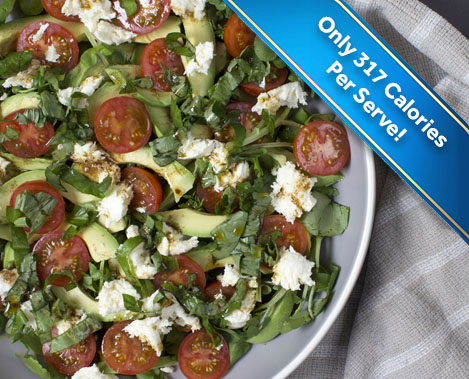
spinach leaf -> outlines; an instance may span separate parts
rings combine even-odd
[[[211,233],[213,238],[216,242],[218,244],[219,250],[214,253],[214,258],[218,260],[227,257],[236,247],[240,239],[244,232],[248,217],[247,212],[239,211],[234,214],[226,221],[215,228]]]
[[[60,104],[56,95],[46,91],[42,91],[40,96],[41,96],[40,108],[45,116],[54,120],[65,120],[66,112],[65,108]]]
[[[334,236],[342,234],[348,226],[350,208],[334,202],[326,195],[317,191],[313,191],[313,195],[317,200],[316,206],[302,217],[302,223],[311,234],[317,236]]]
[[[15,202],[15,208],[21,211],[26,216],[29,221],[30,227],[30,234],[33,235],[43,226],[57,205],[57,200],[52,196],[44,192],[33,193],[26,191],[18,195]]]
[[[275,60],[277,57],[276,53],[270,49],[270,47],[265,44],[262,40],[262,39],[257,36],[256,37],[254,43],[254,50],[256,54],[256,55],[260,60],[268,62]]]
[[[332,175],[326,176],[314,176],[317,178],[317,182],[315,183],[315,187],[327,187],[332,185],[344,179],[344,175],[342,173],[338,172],[338,173]]]
[[[61,351],[79,343],[87,338],[88,336],[102,328],[102,323],[92,317],[88,316],[88,317],[78,323],[63,333],[56,337],[51,340],[50,349],[50,353],[55,353]]]
[[[151,149],[154,161],[160,166],[164,167],[170,164],[176,160],[178,156],[178,150],[182,143],[176,138],[171,136],[164,137],[158,138],[150,142],[149,145]]]
[[[240,333],[233,330],[227,329],[223,329],[223,334],[229,346],[230,360],[230,367],[245,354],[249,351],[253,344],[247,343]]]
[[[174,32],[175,33],[170,33],[166,36],[165,41],[166,47],[170,50],[179,55],[185,56],[191,58],[195,56],[195,48],[186,36],[182,33]]]
[[[31,49],[26,51],[16,52],[11,53],[6,57],[0,61],[0,78],[5,79],[14,75],[21,71],[25,70],[29,65],[32,60],[33,56]]]
[[[126,12],[126,13],[129,18],[135,14],[138,10],[137,2],[134,0],[120,0],[119,2],[123,9],[124,8]]]
[[[14,7],[16,0],[4,0],[0,5],[0,22],[3,23],[7,18],[12,11]]]
[[[21,354],[17,353],[15,353],[16,356],[22,360],[28,369],[41,378],[46,379],[52,379],[50,372],[39,363],[37,359],[33,356],[29,355],[22,356]]]

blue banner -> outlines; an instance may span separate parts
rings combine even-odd
[[[318,94],[330,105],[343,120],[411,186],[469,243],[469,127],[386,43],[347,5],[341,0],[292,0],[288,2],[267,0],[224,0],[228,5]]]

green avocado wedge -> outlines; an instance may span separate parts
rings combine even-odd
[[[14,95],[9,97],[0,103],[0,116],[2,119],[10,114],[22,109],[38,109],[41,100],[40,95],[36,92],[29,92],[31,93],[26,93]]]

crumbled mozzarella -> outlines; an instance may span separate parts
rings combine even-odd
[[[137,225],[130,225],[126,230],[126,236],[128,239],[139,236],[139,229]]]
[[[72,95],[76,92],[80,92],[90,97],[96,90],[100,86],[104,79],[104,75],[95,75],[86,78],[82,81],[79,87],[70,87],[63,89],[57,91],[58,99],[61,104],[68,106],[70,102]],[[77,108],[84,108],[88,106],[88,102],[86,98],[74,98],[73,101],[73,106]]]
[[[265,76],[259,85],[261,88],[265,90],[266,84],[266,80],[267,76]]]
[[[216,192],[221,192],[225,189],[230,186],[235,187],[239,184],[245,181],[249,178],[250,171],[248,162],[244,161],[234,164],[224,173],[216,176],[216,183],[214,187]]]
[[[58,54],[54,44],[51,44],[47,49],[45,53],[45,57],[46,61],[55,63],[60,58],[60,54]]]
[[[229,153],[227,149],[225,144],[217,141],[216,147],[208,158],[208,160],[212,166],[213,170],[215,174],[219,174],[224,171],[225,171],[228,165],[228,159]]]
[[[282,286],[285,290],[299,290],[301,284],[305,284],[311,286],[315,284],[315,283],[311,277],[314,263],[306,258],[306,257],[297,252],[290,245],[289,249],[282,248],[281,256],[278,262],[274,265],[273,270],[274,274],[272,280],[274,284]]]
[[[295,219],[301,217],[303,211],[310,211],[316,203],[316,200],[310,192],[317,180],[316,178],[310,178],[299,171],[292,162],[287,161],[281,168],[272,170],[272,174],[276,176],[276,180],[272,185],[272,191],[270,195],[272,199],[272,205],[276,212],[284,215],[287,221],[293,223]]]
[[[19,72],[15,75],[6,79],[2,85],[4,88],[8,88],[18,86],[28,89],[32,88],[33,81],[34,75],[40,67],[40,61],[33,59],[29,67],[25,70]]]
[[[156,275],[157,271],[155,265],[152,263],[149,251],[145,249],[143,241],[135,248],[131,252],[129,256],[130,261],[133,266],[135,274],[138,279],[152,279]]]
[[[54,324],[57,329],[58,335],[62,334],[75,325],[80,322],[86,319],[87,315],[85,314],[80,310],[76,309],[70,317],[66,320],[61,319],[55,322],[55,324]]]
[[[206,0],[171,0],[171,8],[175,14],[181,17],[193,17],[200,20],[205,16],[205,8]]]
[[[251,277],[248,282],[248,286],[251,288],[258,288],[258,282],[256,277]]]
[[[214,42],[207,42],[199,43],[195,48],[195,57],[189,61],[187,65],[185,74],[191,76],[199,73],[207,75],[214,57]]]
[[[179,255],[187,252],[198,246],[198,237],[192,237],[188,239],[184,239],[184,235],[174,228],[167,224],[163,222],[163,232],[165,235],[157,247],[159,253],[166,256],[171,255]]]
[[[238,281],[241,277],[239,272],[235,266],[234,265],[227,264],[224,268],[224,272],[222,275],[218,275],[217,278],[221,283],[223,287],[231,286],[235,286]]]
[[[160,290],[157,290],[150,296],[142,300],[142,310],[147,313],[155,313],[159,312],[161,308],[160,304],[154,301],[155,297],[160,294]]]
[[[233,329],[238,329],[244,327],[251,317],[251,313],[255,306],[256,300],[256,290],[248,290],[246,296],[241,304],[240,308],[234,310],[233,312],[223,318],[227,321],[228,328]]]
[[[136,320],[127,325],[123,330],[131,337],[137,337],[142,343],[150,345],[155,350],[157,355],[160,356],[163,350],[163,344],[160,336],[167,334],[171,331],[172,322],[167,319],[159,317],[150,317],[142,320]]]
[[[200,139],[193,137],[191,133],[189,132],[186,139],[184,139],[181,146],[178,151],[178,159],[193,159],[207,157],[211,154],[217,145],[217,141],[208,139]]]
[[[31,38],[31,40],[33,43],[37,43],[43,37],[44,33],[49,26],[49,23],[43,23],[37,31]]]
[[[175,296],[170,293],[166,292],[165,294],[166,298],[172,302],[173,304],[169,306],[165,306],[161,311],[161,318],[168,319],[174,321],[178,325],[183,327],[186,326],[190,326],[192,331],[199,330],[201,328],[200,321],[197,317],[193,316],[187,314],[183,308],[178,302]]]
[[[121,295],[126,294],[132,296],[138,300],[140,296],[133,286],[129,282],[124,279],[118,279],[111,281],[104,283],[102,288],[97,297],[98,301],[98,311],[103,317],[111,314],[118,313],[128,313],[124,305],[123,296]]]
[[[9,270],[8,269],[4,269],[0,271],[0,298],[5,299],[7,296],[10,289],[12,288],[18,277],[18,274],[16,268]]]
[[[173,366],[168,366],[164,367],[162,367],[161,366],[160,371],[167,373],[173,373],[175,370]]]
[[[129,42],[135,38],[137,34],[126,30],[118,26],[106,21],[99,21],[96,28],[93,32],[94,36],[100,41],[110,45],[114,44],[119,45],[126,42]]]
[[[265,93],[262,93],[258,96],[256,105],[251,110],[260,114],[265,109],[272,114],[276,113],[280,107],[285,106],[292,108],[297,108],[300,104],[305,105],[307,104],[306,99],[307,94],[301,87],[300,82],[291,82],[271,90]]]
[[[119,378],[115,375],[111,374],[103,374],[100,370],[96,365],[96,364],[91,365],[93,366],[88,367],[84,367],[78,370],[71,378],[72,379],[117,379]]]
[[[97,146],[96,142],[88,142],[80,146],[80,144],[75,142],[73,152],[70,157],[74,162],[85,163],[93,162],[97,162],[103,160],[107,158],[107,154],[101,149]]]
[[[3,93],[1,97],[0,95],[0,101],[3,101],[8,98],[8,94],[7,93]]]
[[[11,162],[7,160],[2,157],[0,157],[0,178],[4,178],[6,174],[6,171],[8,166]]]
[[[20,309],[26,317],[27,318],[27,322],[25,323],[25,327],[30,327],[34,330],[37,330],[37,324],[35,318],[35,317],[32,312],[33,310],[32,305],[30,300],[27,301],[21,304]]]
[[[111,194],[105,197],[99,202],[98,207],[98,214],[104,218],[105,227],[109,227],[113,222],[117,222],[121,220],[127,213],[128,207],[133,197],[133,193],[132,186],[126,183],[117,184]]]

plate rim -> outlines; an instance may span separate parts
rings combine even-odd
[[[274,376],[273,379],[284,379],[303,363],[306,359],[318,345],[328,332],[345,306],[358,279],[364,264],[371,238],[374,222],[376,203],[376,171],[374,161],[374,154],[372,149],[362,141],[365,151],[365,159],[367,170],[368,183],[367,188],[368,195],[366,203],[367,212],[366,210],[365,222],[359,245],[357,258],[355,261],[348,279],[345,286],[345,290],[340,293],[337,304],[329,316],[319,330],[310,341],[293,360]]]

